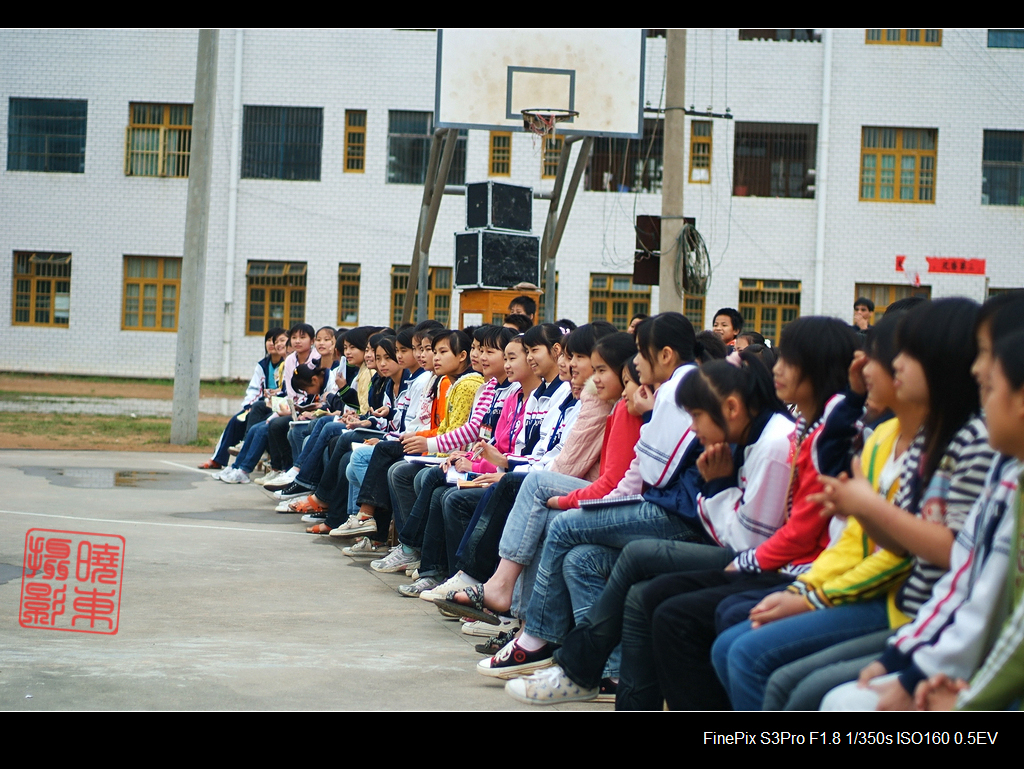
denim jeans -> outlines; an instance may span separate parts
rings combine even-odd
[[[774,671],[784,665],[836,644],[889,627],[885,597],[878,599],[847,604],[830,609],[813,611],[784,618],[753,630],[747,620],[720,633],[712,648],[712,662],[735,710],[762,710],[767,682]]]
[[[835,645],[778,668],[767,681],[763,710],[810,711],[819,709],[822,699],[830,690],[843,683],[857,679],[861,670],[880,656],[893,632],[889,628]]]
[[[498,550],[499,557],[525,566],[514,589],[511,609],[513,616],[521,617],[532,595],[539,563],[535,557],[543,544],[550,522],[565,510],[547,508],[547,502],[551,497],[560,496],[589,485],[588,481],[548,471],[529,472],[518,492],[515,502],[505,523]]]
[[[515,504],[519,490],[526,481],[528,474],[506,473],[499,482],[486,489],[460,546],[458,568],[466,573],[486,581],[495,573],[499,562],[498,551],[500,542],[508,516]]]
[[[689,521],[655,504],[643,502],[608,507],[585,511],[568,511],[551,521],[526,615],[526,629],[532,635],[552,643],[560,643],[571,627],[572,617],[571,599],[563,577],[563,562],[567,553],[576,545],[595,544],[620,550],[635,539],[653,539],[706,542],[704,531],[697,531]]]
[[[316,488],[323,474],[327,449],[331,439],[344,432],[346,428],[343,423],[333,422],[333,417],[325,416],[317,420],[313,425],[312,429],[301,453],[296,455],[295,463],[300,469],[296,481],[301,485],[312,489]]]
[[[570,595],[575,623],[577,627],[583,622],[588,612],[599,600],[620,555],[619,550],[597,545],[581,545],[573,548],[566,556],[563,563],[563,576]],[[608,657],[602,677],[618,678],[621,657],[621,647],[617,644]]]
[[[250,428],[247,433],[242,448],[236,457],[232,467],[238,468],[247,473],[252,473],[267,447],[268,435],[266,422],[262,422]]]
[[[418,549],[423,548],[423,539],[434,493],[446,489],[447,485],[446,473],[438,467],[429,467],[415,477],[414,486],[417,493],[414,503],[399,533],[399,541],[406,546]]]
[[[293,458],[292,466],[300,465],[299,461],[306,439],[311,435],[311,431],[318,420],[313,422],[307,421],[302,424],[292,424],[287,433],[287,439],[291,449],[291,454]],[[322,420],[328,417],[321,417]]]
[[[416,500],[416,490],[414,482],[418,474],[425,469],[424,465],[400,460],[388,469],[387,478],[395,527],[396,531],[401,531],[409,517],[413,506]]]
[[[447,554],[448,571],[445,578],[453,575],[459,561],[458,556],[458,550],[466,531],[479,503],[485,495],[487,489],[455,489],[444,497],[442,503],[442,512],[444,521],[445,537],[445,546]],[[466,573],[471,579],[481,579],[480,575]]]
[[[367,447],[363,444],[353,444],[353,449],[346,472],[346,476],[349,485],[348,504],[348,515],[354,515],[358,510],[357,500],[360,492],[362,483],[373,452],[371,447]]]
[[[246,430],[246,421],[239,421],[238,417],[244,415],[248,418],[248,410],[243,410],[230,418],[220,438],[214,453],[212,460],[224,467],[228,466],[230,459],[230,448],[244,438]]]
[[[640,626],[640,633],[646,634],[646,619],[642,604],[642,589],[648,580],[658,575],[680,571],[724,568],[736,554],[731,549],[703,544],[655,539],[644,539],[628,543],[618,556],[604,589],[582,619],[577,611],[577,626],[565,635],[562,647],[555,652],[555,660],[573,681],[588,689],[598,685],[609,656],[627,632],[623,625],[628,619]],[[577,569],[577,564],[597,570],[606,568],[612,554],[620,552],[606,547],[597,552],[590,546],[577,546],[565,559],[565,564]],[[582,591],[594,595],[590,585]],[[573,581],[579,585],[580,579],[577,575]]]

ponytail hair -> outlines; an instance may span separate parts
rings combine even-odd
[[[293,373],[290,381],[292,389],[296,391],[309,386],[313,383],[313,378],[317,376],[323,377],[324,373],[323,368],[310,368],[307,366],[303,365],[297,367]]]
[[[751,419],[764,411],[786,413],[786,408],[776,395],[772,376],[757,355],[743,351],[731,355],[725,360],[712,360],[684,378],[677,389],[676,399],[679,406],[690,411],[703,410],[723,432],[728,431],[721,405],[730,395],[739,394]]]
[[[635,357],[637,349],[632,335],[624,332],[616,332],[602,337],[593,349],[609,367],[615,371],[621,379],[622,370],[625,365]],[[640,382],[638,376],[636,381]]]
[[[649,364],[653,365],[659,351],[667,347],[676,353],[681,363],[691,363],[695,356],[695,333],[691,322],[681,314],[676,312],[665,312],[647,319],[641,322],[636,329],[637,345],[639,353]]]

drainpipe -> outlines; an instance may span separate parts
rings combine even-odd
[[[814,315],[823,314],[823,294],[825,259],[826,198],[829,149],[832,55],[832,29],[822,29],[823,53],[823,75],[821,116],[818,135],[817,154],[817,166],[815,180],[815,194],[817,205],[814,292]]]
[[[222,378],[229,378],[231,371],[233,289],[236,236],[237,204],[240,169],[241,92],[243,43],[244,30],[235,30],[233,95],[229,173],[230,177],[225,270],[222,359]]]

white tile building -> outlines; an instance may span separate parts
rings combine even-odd
[[[747,40],[732,30],[688,30],[686,104],[736,116],[713,120],[709,184],[686,182],[683,205],[707,243],[714,272],[705,305],[705,326],[718,306],[740,306],[740,281],[786,281],[803,315],[816,310],[848,319],[858,284],[909,286],[917,276],[933,297],[957,294],[983,300],[989,288],[1024,287],[1024,204],[982,204],[984,141],[997,135],[1012,147],[1003,169],[1020,179],[1022,158],[1012,159],[1014,141],[1024,141],[1024,49],[990,47],[987,30],[941,30],[940,44],[873,44],[865,30],[834,31],[830,43]],[[187,179],[126,175],[130,104],[191,104],[194,95],[196,31],[0,31],[0,148],[7,162],[0,174],[0,319],[12,326],[0,369],[136,376],[171,376],[176,334],[126,329],[126,256],[175,257],[182,254]],[[234,269],[226,274],[236,32],[220,34],[213,176],[203,328],[202,376],[247,376],[262,353],[262,333],[246,335],[249,262],[287,262],[306,265],[305,319],[314,325],[338,325],[339,263],[360,265],[358,323],[390,323],[392,266],[410,262],[422,189],[418,184],[389,183],[389,111],[432,111],[437,37],[430,31],[247,31],[242,34],[241,105],[322,109],[319,180],[239,179]],[[649,190],[610,192],[580,189],[559,253],[558,317],[589,318],[591,274],[629,275],[633,267],[635,215],[661,213],[657,182]],[[84,172],[42,172],[15,139],[18,112],[37,99],[87,101]],[[930,190],[912,180],[914,203],[863,199],[865,127],[930,131],[935,150],[914,153],[915,162],[933,164]],[[827,175],[812,178],[786,154],[764,158],[762,179],[747,183],[737,176],[737,135],[762,130],[751,123],[769,124],[766,147],[792,124],[816,126],[811,157],[819,172],[827,159]],[[18,254],[72,254],[67,323],[53,324],[61,311],[55,304],[46,324],[35,324],[35,305],[18,313],[15,301],[47,302],[17,287]],[[465,198],[447,195],[442,204],[431,251],[431,266],[450,267],[453,259],[453,232],[464,228]],[[530,135],[512,135],[510,175],[502,179],[544,190],[552,181],[541,179],[541,147]],[[365,110],[364,172],[346,173],[346,110]],[[665,38],[651,37],[647,46],[647,105],[663,104]],[[486,131],[471,131],[466,142],[466,182],[488,179],[490,141]],[[985,260],[984,275],[929,272],[925,256]],[[534,231],[541,231],[548,202],[537,200],[534,209]],[[823,291],[815,297],[815,256],[823,260]],[[825,53],[831,45],[831,88],[823,88]],[[802,196],[775,198],[776,184],[788,184]],[[815,244],[819,218],[825,223],[822,250]],[[883,160],[878,159],[876,197],[881,195]],[[824,103],[828,102],[829,131],[822,132]],[[903,273],[895,270],[897,255],[905,257]]]

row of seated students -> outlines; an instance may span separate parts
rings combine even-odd
[[[532,705],[614,698],[617,709],[914,709],[1019,707],[1024,690],[1024,579],[1018,487],[1024,451],[1024,292],[999,295],[982,306],[968,299],[906,300],[891,306],[863,343],[845,322],[827,317],[801,317],[785,327],[777,349],[755,344],[730,351],[717,333],[699,332],[678,312],[641,319],[631,335],[602,322],[531,326],[523,335],[498,325],[451,331],[430,320],[394,333],[354,329],[342,337],[347,364],[332,372],[327,330],[291,329],[294,365],[273,361],[253,378],[283,384],[297,418],[257,399],[243,416],[243,449],[221,480],[243,483],[266,447],[272,468],[262,487],[283,514],[303,514],[309,533],[350,539],[343,553],[381,571],[409,574],[398,594],[432,602],[468,634],[484,636],[477,673],[504,680],[510,696]],[[222,444],[242,434],[230,423]]]

